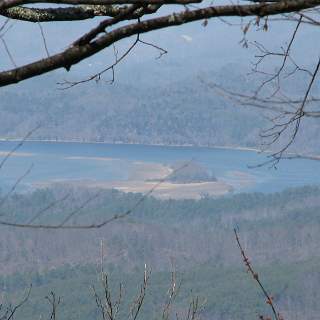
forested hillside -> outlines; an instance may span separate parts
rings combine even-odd
[[[0,136],[5,137],[22,137],[30,130],[40,124],[41,128],[34,133],[32,137],[40,139],[117,142],[153,144],[229,145],[236,145],[253,146],[257,141],[258,128],[263,126],[261,118],[256,114],[244,109],[237,112],[211,89],[201,82],[200,74],[191,79],[173,80],[169,83],[162,82],[154,87],[152,83],[137,86],[123,83],[117,83],[111,86],[102,82],[98,84],[92,83],[82,87],[77,87],[66,91],[52,90],[45,90],[48,85],[55,86],[59,78],[51,79],[36,80],[23,86],[18,91],[9,89],[1,92],[1,116]]]
[[[318,309],[319,293],[315,285],[319,278],[320,255],[319,250],[320,236],[318,230],[320,205],[318,188],[307,187],[270,195],[258,194],[241,194],[217,199],[207,198],[198,201],[190,200],[169,200],[165,201],[149,198],[125,220],[115,222],[100,230],[92,231],[45,231],[1,229],[1,246],[0,259],[3,263],[1,285],[8,290],[10,296],[22,291],[31,281],[34,285],[30,303],[23,312],[24,319],[31,319],[47,310],[43,297],[53,288],[63,299],[61,316],[86,319],[96,313],[93,299],[89,289],[89,284],[97,284],[102,242],[105,266],[116,283],[120,280],[127,284],[129,297],[141,277],[145,262],[152,270],[152,287],[144,315],[144,320],[159,312],[170,278],[170,272],[172,260],[184,281],[179,308],[186,304],[191,288],[194,293],[207,298],[207,303],[202,315],[204,319],[256,319],[256,313],[264,312],[266,307],[250,277],[245,271],[232,231],[236,227],[250,258],[275,298],[276,302],[289,319],[315,319]],[[17,222],[28,221],[37,211],[68,193],[70,198],[57,202],[55,207],[39,217],[39,222],[61,221],[61,217],[74,210],[94,194],[94,190],[60,188],[39,191],[29,195],[15,195],[1,208],[2,218]],[[140,196],[136,194],[124,194],[117,191],[105,191],[78,213],[71,223],[97,221],[124,211],[134,205]]]
[[[244,69],[230,65],[209,73],[199,73],[190,79],[181,77],[167,82],[163,81],[156,85],[143,81],[143,85],[128,84],[120,81],[111,86],[103,82],[97,84],[91,83],[64,91],[58,90],[56,83],[61,79],[58,75],[54,78],[37,79],[23,85],[17,90],[10,88],[1,91],[0,95],[1,101],[0,138],[20,138],[39,125],[41,126],[31,137],[37,139],[91,141],[102,141],[112,143],[130,143],[175,145],[259,147],[261,142],[258,132],[272,125],[264,117],[267,113],[262,113],[260,109],[238,106],[217,93],[209,84],[216,82],[240,92],[244,91],[248,84]],[[296,140],[296,151],[317,153],[319,140],[318,119],[308,120],[302,123],[300,132]],[[54,90],[46,90],[49,85]]]
[[[231,29],[223,23],[217,21],[205,28],[199,23],[157,32],[151,37],[147,35],[142,38],[168,50],[168,54],[157,60],[159,53],[154,47],[140,45],[120,64],[115,68],[115,81],[111,86],[108,82],[112,77],[112,73],[105,74],[99,83],[92,81],[62,91],[64,80],[75,81],[82,80],[105,67],[108,61],[114,61],[113,53],[109,50],[83,62],[68,74],[59,71],[50,75],[37,78],[15,86],[2,89],[0,93],[1,102],[0,137],[9,138],[23,137],[27,132],[40,124],[40,128],[33,134],[32,138],[41,139],[91,141],[176,145],[232,146],[255,147],[260,146],[259,131],[272,125],[265,119],[266,114],[261,109],[241,107],[220,95],[212,88],[211,83],[217,83],[226,88],[240,93],[251,92],[261,83],[261,77],[250,74],[257,51],[252,47],[245,49],[239,42],[243,36],[240,28]],[[318,153],[320,140],[318,120],[303,120],[296,142],[296,151]],[[47,36],[49,50],[63,48],[68,41],[84,30],[86,23],[75,22],[76,26],[66,35],[64,23],[58,26],[45,25],[44,30]],[[248,41],[260,40],[266,47],[276,50],[286,38],[289,27],[280,26],[274,23],[268,32],[254,32],[251,28],[247,35]],[[296,50],[297,58],[303,65],[308,65],[308,59],[304,52],[312,52],[318,44],[307,40],[314,36],[313,30],[307,28],[299,33],[300,46]],[[292,97],[303,94],[306,88],[307,76],[303,73],[299,73],[296,78],[282,84],[284,91]],[[32,59],[34,52],[28,47],[37,48],[40,54],[43,50],[43,44],[40,36],[29,40],[22,52],[18,51],[14,54],[17,63],[23,63]],[[25,41],[23,34],[37,27],[17,22],[14,28],[20,28],[18,39],[13,37],[8,40],[8,47],[15,48]],[[127,40],[117,46],[118,52],[123,52],[131,42]],[[320,86],[315,82],[312,93],[316,96]],[[228,37],[223,36],[227,31]]]

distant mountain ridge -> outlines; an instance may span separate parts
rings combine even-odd
[[[173,145],[218,146],[259,148],[261,141],[259,135],[260,130],[270,125],[260,110],[236,106],[216,93],[208,84],[213,81],[219,81],[225,86],[243,92],[250,85],[241,71],[237,75],[233,64],[221,68],[219,72],[209,71],[197,74],[192,79],[187,78],[168,84],[162,82],[156,86],[152,83],[148,86],[144,86],[119,82],[111,86],[104,83],[91,83],[64,91],[52,89],[60,79],[61,75],[39,78],[20,86],[6,88],[0,92],[1,103],[0,108],[0,138],[23,138],[26,133],[40,125],[39,129],[34,132],[31,138],[42,140],[69,140],[73,141]],[[317,119],[303,120],[296,142],[296,151],[317,154],[320,149],[320,133]]]
[[[212,81],[239,92],[246,92],[255,85],[255,78],[248,75],[255,52],[252,48],[244,49],[239,43],[243,35],[240,27],[231,27],[219,21],[210,21],[206,28],[197,23],[143,35],[143,39],[165,48],[169,52],[159,60],[157,49],[140,44],[126,59],[115,68],[115,82],[111,85],[106,83],[113,75],[105,73],[99,83],[90,82],[62,91],[58,82],[79,80],[84,79],[105,67],[114,60],[113,51],[108,49],[76,66],[68,73],[62,70],[15,85],[0,89],[0,137],[22,137],[29,131],[41,123],[41,128],[33,134],[33,138],[40,139],[90,141],[175,145],[228,146],[260,147],[259,129],[270,126],[259,110],[235,106],[229,101],[220,96],[209,86]],[[35,32],[36,26],[30,26],[23,23],[18,23],[5,34],[8,45],[13,51],[18,64],[29,62],[32,57],[42,57],[44,52],[41,36],[29,38],[30,33]],[[63,24],[44,24],[50,54],[59,51],[88,27],[93,25],[94,21],[74,23],[67,34]],[[273,22],[268,32],[255,31],[252,26],[247,35],[249,41],[260,40],[268,47],[277,48],[287,40],[286,36],[293,26],[285,26]],[[301,133],[297,138],[297,147],[298,151],[317,153],[320,148],[320,132],[318,124],[315,120],[301,126]],[[305,51],[314,52],[320,43],[312,41],[314,30],[306,28],[298,34],[301,47],[297,48],[299,62],[310,63]],[[303,92],[305,85],[302,73],[300,82],[291,85],[291,92]],[[129,39],[116,45],[119,52],[123,52],[133,39]],[[24,41],[29,42],[21,51]]]

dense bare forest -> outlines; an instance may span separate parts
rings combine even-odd
[[[64,298],[60,316],[84,319],[94,315],[96,311],[94,301],[88,286],[98,283],[102,243],[105,270],[109,272],[114,286],[121,280],[127,287],[128,297],[132,295],[140,278],[144,263],[152,267],[152,278],[149,297],[142,318],[160,317],[161,307],[170,278],[172,258],[182,280],[182,295],[178,301],[178,309],[186,305],[191,288],[194,294],[206,299],[206,306],[201,312],[202,319],[256,319],[257,314],[267,312],[267,306],[241,265],[239,252],[232,234],[233,226],[239,228],[246,248],[264,279],[282,313],[289,319],[298,319],[302,314],[305,319],[316,319],[318,311],[317,302],[319,298],[316,284],[319,278],[319,234],[318,230],[319,216],[319,188],[307,187],[268,195],[256,193],[235,195],[217,199],[207,198],[198,201],[190,200],[170,200],[166,201],[149,198],[132,215],[126,222],[120,221],[106,229],[85,232],[77,231],[39,231],[25,230],[17,234],[15,229],[3,228],[1,234],[1,259],[3,263],[1,285],[6,291],[7,298],[21,296],[28,284],[33,282],[33,290],[29,303],[23,309],[23,317],[30,320],[36,314],[45,316],[47,306],[44,300],[45,293],[53,290]],[[59,199],[68,192],[70,197],[38,219],[47,223],[57,221],[67,212],[74,210],[76,204],[91,196],[96,190],[76,189],[58,187],[29,194],[12,196],[0,210],[4,213],[9,213],[15,222],[26,222],[34,211]],[[126,194],[116,191],[105,191],[102,195],[80,211],[76,219],[78,224],[93,219],[97,221],[115,213],[123,212],[137,201],[139,194]]]

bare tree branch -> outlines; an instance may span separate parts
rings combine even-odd
[[[50,55],[47,44],[46,38],[44,32],[44,31],[40,22],[37,23],[37,24],[39,27],[43,43],[44,47],[47,57],[50,57]]]
[[[18,228],[41,229],[99,229],[116,220],[125,218],[134,212],[145,200],[149,196],[170,177],[171,177],[188,166],[191,161],[190,161],[183,165],[179,167],[165,177],[161,179],[148,191],[140,197],[136,203],[130,208],[122,214],[115,214],[110,218],[106,219],[99,223],[72,225],[67,225],[66,223],[89,203],[94,199],[98,197],[100,193],[99,192],[86,200],[78,207],[70,213],[59,223],[51,225],[47,224],[38,224],[22,223],[18,223],[2,220],[0,220],[0,225],[4,226],[8,226]]]
[[[28,301],[31,293],[32,285],[30,285],[25,294],[25,295],[20,302],[13,306],[11,304],[5,308],[4,309],[4,314],[1,314],[0,317],[1,320],[10,320],[14,318],[14,316],[19,309]],[[2,311],[1,309],[0,311]]]
[[[51,306],[51,311],[50,320],[56,320],[57,316],[57,309],[60,303],[61,303],[61,299],[59,296],[58,299],[53,291],[52,292],[51,290],[50,295],[46,296],[45,298],[49,303]]]
[[[116,7],[108,5],[81,5],[83,6],[72,7],[50,8],[35,8],[23,7],[19,6],[4,10],[0,11],[0,14],[11,19],[15,19],[23,21],[34,22],[42,22],[65,21],[76,21],[90,19],[100,16],[108,16],[113,17],[119,14],[125,8],[121,7]]]
[[[32,163],[29,168],[25,171],[25,173],[18,178],[7,193],[0,199],[0,207],[4,204],[6,200],[10,197],[17,188],[18,186],[24,178],[28,175],[29,175],[32,170],[34,165]]]
[[[240,240],[236,229],[234,229],[235,238],[245,265],[247,269],[247,272],[251,274],[252,278],[256,281],[260,289],[264,295],[266,299],[266,302],[270,307],[274,316],[275,320],[283,320],[282,316],[280,314],[277,310],[272,297],[265,288],[265,287],[262,283],[257,272],[253,269],[252,265],[243,248],[240,242]],[[260,316],[260,319],[265,320],[269,319],[264,317],[265,316]]]
[[[5,156],[1,161],[0,164],[0,170],[1,170],[7,161],[18,149],[22,147],[22,146],[29,138],[34,132],[40,128],[40,125],[31,130],[24,136],[22,140],[17,143]]]
[[[106,34],[99,35],[96,39],[82,45],[74,45],[59,53],[47,58],[22,66],[6,71],[0,72],[0,86],[16,83],[29,78],[60,68],[64,68],[69,71],[71,66],[77,63],[112,45],[120,40],[131,36],[148,32],[172,26],[176,26],[194,21],[218,17],[237,16],[241,17],[250,16],[255,16],[262,17],[284,13],[294,12],[316,7],[320,5],[320,0],[293,0],[291,1],[281,1],[274,3],[262,3],[246,5],[238,5],[212,6],[200,9],[192,10],[188,9],[182,12],[172,14],[118,27]],[[35,3],[30,1],[24,2],[21,0],[3,0],[0,4],[0,8],[6,8],[18,5],[22,3]],[[172,3],[158,0],[143,1],[142,4],[167,4]],[[65,0],[63,4],[76,4],[83,3],[82,0]],[[90,4],[111,4],[106,0],[94,1],[90,1]],[[191,1],[179,0],[173,3],[186,4]],[[133,1],[132,3],[141,4],[141,1]],[[58,0],[53,3],[60,3]],[[89,4],[87,0],[85,4]]]
[[[175,4],[186,5],[192,3],[199,3],[203,0],[0,0],[0,10],[15,7],[20,5],[33,4],[37,3],[41,4],[45,3],[52,4],[60,4],[81,5],[110,5],[133,4],[163,4]]]

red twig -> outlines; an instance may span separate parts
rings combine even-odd
[[[237,243],[244,263],[247,268],[248,273],[250,273],[255,281],[257,282],[259,287],[263,293],[266,298],[266,303],[271,307],[275,320],[283,320],[282,316],[279,313],[276,309],[276,308],[273,301],[273,297],[269,294],[260,280],[259,277],[258,273],[253,269],[252,265],[245,252],[240,242],[238,234],[236,230],[234,228],[234,232]],[[260,315],[260,319],[262,320],[266,320],[270,319]]]

